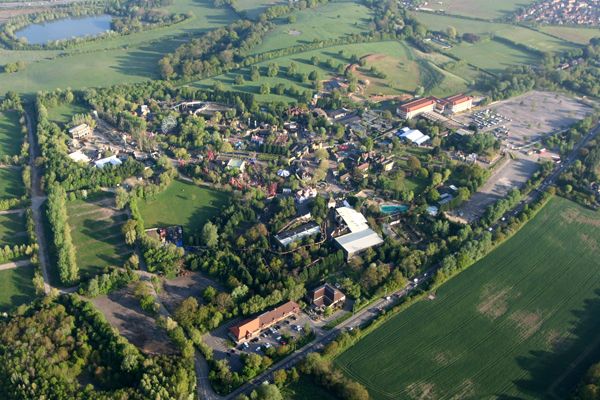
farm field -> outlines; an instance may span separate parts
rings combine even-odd
[[[0,214],[0,246],[10,245],[23,244],[28,242],[28,237],[26,232],[25,215],[21,213],[12,213],[8,214]]]
[[[215,8],[210,0],[178,0],[163,9],[168,12],[189,13],[192,17],[180,23],[147,31],[82,44],[75,48],[62,51],[0,51],[1,60],[24,60],[28,64],[25,70],[10,74],[0,73],[0,85],[5,91],[10,90],[31,95],[40,90],[51,90],[58,87],[78,89],[97,86],[107,86],[112,84],[137,82],[159,78],[157,62],[166,53],[172,51],[191,37],[206,31],[232,22],[238,17],[227,7]]]
[[[414,91],[418,86],[424,86],[428,93],[439,95],[465,90],[469,84],[465,79],[442,70],[431,59],[441,63],[451,60],[440,54],[435,56],[422,54],[404,43],[393,41],[348,44],[286,56],[258,64],[261,69],[261,78],[256,81],[249,81],[250,69],[244,69],[194,83],[195,87],[211,88],[217,81],[226,88],[255,94],[259,101],[294,101],[285,95],[276,95],[273,90],[267,95],[259,94],[261,84],[267,84],[272,89],[278,84],[304,91],[312,88],[312,83],[301,83],[295,78],[291,78],[286,75],[287,69],[292,62],[296,63],[298,72],[308,74],[312,71],[318,71],[321,80],[329,79],[337,74],[323,63],[330,58],[337,64],[348,64],[349,60],[339,55],[342,50],[348,58],[354,54],[360,57],[367,56],[367,67],[371,67],[369,62],[385,72],[387,77],[383,79],[376,78],[367,72],[358,74],[359,79],[369,80],[365,94],[370,95],[374,94],[395,95]],[[276,63],[280,68],[279,75],[275,77],[265,76],[269,63]],[[235,77],[240,73],[247,79],[243,85],[235,85]],[[311,63],[312,56],[319,57],[320,63],[317,67]]]
[[[25,194],[25,192],[21,174],[21,167],[0,167],[0,199],[7,198],[11,198],[20,197]]]
[[[520,7],[524,7],[533,2],[532,0],[504,0],[500,1],[494,0],[448,0],[441,3],[433,3],[428,7],[438,11],[438,10],[446,12],[448,14],[453,14],[485,19],[494,19],[504,17],[513,12]]]
[[[0,312],[4,312],[30,301],[35,297],[35,290],[32,281],[35,269],[32,265],[28,265],[6,270],[0,271]]]
[[[591,362],[600,356],[600,266],[597,262],[597,252],[600,245],[600,213],[589,211],[563,198],[553,198],[540,213],[519,232],[478,263],[440,288],[434,300],[422,301],[396,316],[337,358],[336,363],[350,376],[367,386],[373,399],[460,398],[517,398],[522,399],[567,398]]]
[[[127,219],[125,212],[114,208],[114,200],[112,196],[102,195],[85,200],[78,200],[68,203],[69,222],[74,245],[76,249],[77,261],[82,279],[93,276],[101,272],[106,266],[121,266],[133,251],[125,243],[121,228]]]
[[[251,51],[251,55],[277,49],[281,49],[318,40],[325,40],[342,37],[367,31],[371,15],[370,10],[365,6],[352,1],[334,1],[314,9],[307,9],[295,12],[296,22],[289,24],[287,20],[268,33],[262,43]]]
[[[543,26],[538,28],[545,33],[560,37],[561,38],[568,41],[584,45],[589,43],[590,39],[596,37],[600,37],[600,29],[587,28],[583,27],[552,26]]]
[[[21,146],[24,140],[24,134],[21,133],[21,128],[19,122],[19,114],[14,111],[5,111],[0,113],[0,156],[6,155],[10,156],[19,154]]]
[[[140,202],[139,207],[146,228],[177,225],[183,226],[185,238],[194,233],[199,232],[208,219],[216,215],[227,200],[227,194],[178,180],[174,180],[166,190],[157,195],[154,200]]]

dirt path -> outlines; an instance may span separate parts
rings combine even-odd
[[[42,274],[44,281],[44,287],[46,294],[49,294],[51,287],[49,281],[49,276],[48,272],[49,266],[49,262],[45,232],[43,224],[42,210],[42,206],[46,198],[41,186],[40,173],[40,169],[36,166],[35,161],[39,154],[39,147],[34,132],[30,115],[26,110],[25,114],[28,133],[28,138],[30,146],[31,185],[32,216],[34,222],[38,245],[38,256]]]
[[[31,263],[29,259],[23,259],[25,260],[21,260],[7,263],[3,264],[0,265],[0,271],[2,271],[16,268],[24,266],[30,265]]]
[[[25,212],[25,209],[12,209],[8,210],[0,211],[0,215],[18,214],[21,214]]]

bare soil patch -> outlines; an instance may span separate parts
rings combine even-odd
[[[478,312],[493,320],[505,314],[508,308],[508,304],[507,301],[510,295],[511,289],[507,288],[496,290],[488,286],[483,289],[481,296],[481,300],[477,307]]]
[[[434,356],[434,362],[439,365],[442,366],[447,366],[451,364],[457,358],[449,351],[448,350],[438,353]]]
[[[540,312],[516,311],[510,317],[511,320],[516,323],[518,329],[520,334],[520,337],[524,340],[530,337],[538,331],[543,321],[542,316]]]
[[[153,317],[148,315],[142,311],[138,300],[133,294],[133,287],[130,286],[114,292],[107,296],[101,296],[91,300],[94,304],[105,316],[110,324],[117,329],[127,339],[145,353],[152,354],[171,354],[176,353],[176,349],[170,340],[165,331],[157,326]]]
[[[189,297],[201,298],[204,290],[209,286],[211,286],[218,290],[223,289],[220,285],[210,279],[206,278],[200,272],[187,272],[187,273],[174,279],[168,280],[163,283],[163,287],[159,295],[161,301],[170,312],[173,312],[179,305],[183,301]]]
[[[433,400],[439,398],[435,393],[435,385],[431,383],[423,382],[416,382],[409,385],[406,389],[408,395],[411,399],[418,400]]]
[[[292,30],[288,31],[288,33],[290,36],[298,36],[302,34],[302,32],[298,30]]]

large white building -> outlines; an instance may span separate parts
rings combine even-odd
[[[398,136],[403,139],[410,142],[415,145],[420,146],[430,140],[430,136],[423,134],[420,130],[408,128],[410,127],[405,127],[398,132]]]
[[[383,240],[377,233],[370,228],[365,217],[359,212],[349,207],[341,207],[336,209],[338,222],[346,226],[350,232],[344,235],[335,238],[336,243],[341,247],[346,254],[348,259],[359,253],[369,248],[382,244]]]

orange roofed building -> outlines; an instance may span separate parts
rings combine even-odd
[[[447,113],[454,114],[462,112],[468,110],[472,108],[473,101],[473,97],[467,95],[461,94],[456,95],[452,96],[439,100],[438,106],[442,111]]]
[[[290,301],[279,306],[272,310],[259,315],[257,317],[243,321],[236,325],[232,326],[229,330],[230,336],[238,343],[244,342],[253,338],[259,335],[261,331],[265,330],[286,318],[292,315],[297,315],[300,311],[300,307],[296,302]]]
[[[397,110],[398,114],[403,118],[408,120],[421,114],[427,112],[433,111],[437,103],[437,99],[434,97],[428,97],[411,101],[407,103],[400,105]]]

